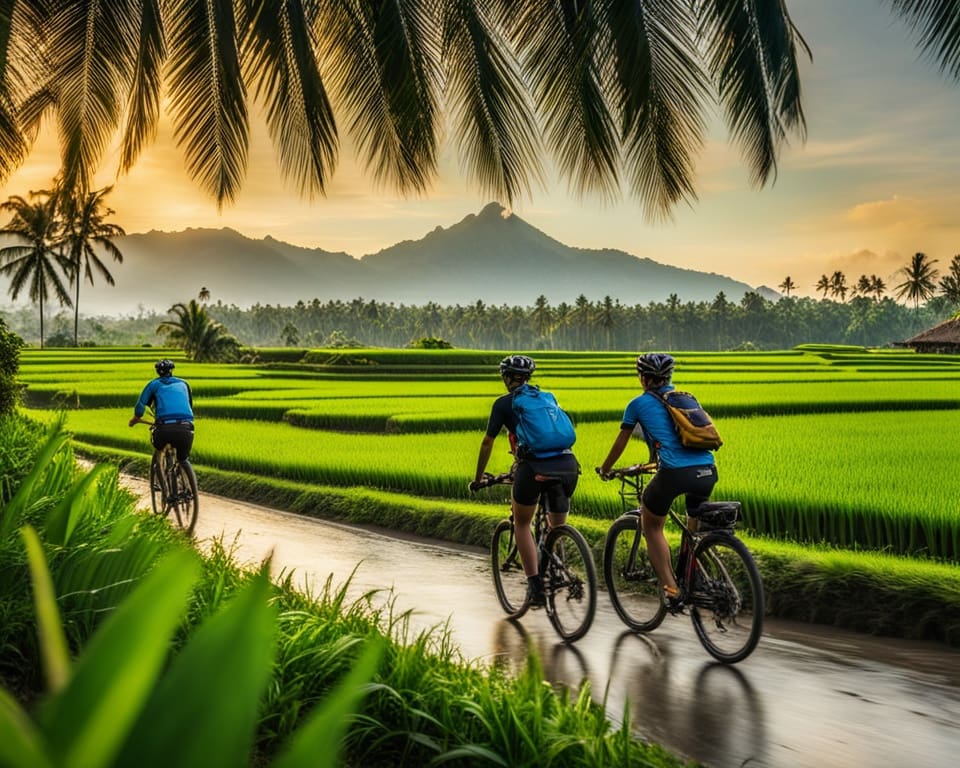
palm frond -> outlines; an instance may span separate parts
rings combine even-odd
[[[705,130],[703,106],[709,92],[696,43],[696,19],[686,3],[650,3],[639,0],[604,0],[606,24],[612,38],[613,76],[620,117],[625,163],[633,191],[643,201],[647,216],[652,219],[665,218],[679,200],[696,200],[694,154],[702,147]]]
[[[512,6],[511,25],[512,36],[535,94],[538,108],[544,119],[547,136],[563,174],[572,180],[574,188],[581,193],[597,193],[610,200],[619,192],[619,139],[614,119],[607,104],[604,80],[610,46],[606,39],[602,3],[547,0],[529,0]]]
[[[35,90],[21,106],[19,112],[20,126],[23,131],[28,143],[33,143],[39,131],[43,117],[55,108],[57,103],[56,95],[52,87],[46,85]]]
[[[452,0],[444,4],[442,56],[446,74],[446,94],[453,111],[456,143],[461,149],[467,172],[477,180],[484,192],[511,203],[520,195],[530,193],[531,176],[539,180],[541,172],[539,157],[540,145],[536,120],[519,72],[519,65],[505,41],[500,37],[497,25],[487,18],[488,4],[480,0]]]
[[[716,81],[734,141],[739,144],[752,173],[752,181],[758,186],[764,185],[776,172],[777,159],[789,129],[804,130],[796,62],[796,39],[800,39],[781,0],[710,0],[700,6],[710,71]]]
[[[30,142],[25,134],[19,113],[20,105],[28,99],[31,92],[42,79],[43,65],[43,22],[46,11],[46,2],[42,0],[24,0],[15,3],[7,2],[0,4],[0,181],[4,181],[14,169],[19,166],[27,154]]]
[[[787,131],[795,131],[803,141],[806,135],[806,124],[802,107],[800,78],[797,59],[798,47],[812,60],[811,51],[790,17],[784,0],[758,2],[756,8],[758,27],[763,45],[765,67],[771,81],[771,90],[776,112]]]
[[[937,62],[941,70],[956,80],[960,79],[960,2],[956,0],[890,0],[893,11],[905,20],[911,28],[919,34],[921,49]]]
[[[234,200],[240,189],[246,170],[249,131],[245,89],[242,78],[236,40],[236,25],[231,0],[174,0],[166,16],[168,27],[168,81],[175,136],[178,145],[184,147],[188,172],[217,202],[218,206]]]
[[[162,88],[162,66],[166,54],[159,0],[142,0],[139,24],[139,42],[135,59],[133,63],[134,70],[121,149],[120,170],[126,173],[133,167],[145,143],[154,137],[159,117],[160,96]]]
[[[335,168],[338,151],[338,134],[333,111],[318,67],[315,35],[317,9],[315,4],[294,0],[278,2],[255,0],[250,11],[251,17],[244,25],[247,31],[241,47],[245,76],[254,86],[256,97],[265,103],[268,128],[277,151],[281,170],[285,176],[293,178],[301,194],[310,198],[324,192],[326,183]]]
[[[431,21],[439,14],[436,0],[385,0],[381,3],[370,3],[363,0],[344,0],[330,6],[319,27],[323,36],[321,48],[330,54],[325,63],[329,68],[344,108],[349,115],[351,131],[376,180],[393,184],[401,191],[424,192],[436,171],[436,150],[439,119],[437,107],[440,73],[440,42]]]
[[[62,158],[64,187],[86,189],[119,125],[121,104],[128,87],[137,31],[131,20],[138,0],[65,0],[56,4],[49,28],[50,51],[53,55],[52,87],[56,95]]]

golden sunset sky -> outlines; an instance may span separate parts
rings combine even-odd
[[[515,213],[553,238],[570,245],[589,248],[614,248],[670,265],[724,274],[755,286],[776,286],[789,274],[803,295],[813,296],[817,277],[840,268],[852,284],[862,274],[881,276],[890,287],[900,281],[896,273],[918,250],[928,254],[942,271],[960,248],[960,86],[950,81],[917,51],[912,33],[876,0],[789,0],[788,8],[813,52],[813,62],[803,62],[804,101],[808,128],[807,143],[790,146],[783,154],[775,184],[759,191],[750,187],[748,171],[718,120],[698,164],[698,203],[676,209],[672,222],[649,223],[637,202],[627,197],[615,204],[567,195],[565,183],[555,178],[513,207]],[[115,184],[109,203],[116,211],[113,220],[131,233],[199,227],[230,227],[254,239],[269,235],[291,243],[361,256],[408,239],[419,239],[437,226],[448,227],[491,202],[461,180],[455,148],[444,144],[441,174],[427,196],[406,199],[374,186],[346,144],[327,198],[305,201],[279,179],[273,151],[262,124],[254,124],[246,184],[237,203],[220,211],[187,177],[167,122],[130,176],[116,178],[117,155],[106,157],[97,185]],[[0,190],[0,199],[49,186],[59,164],[53,133],[46,131],[26,163]]]

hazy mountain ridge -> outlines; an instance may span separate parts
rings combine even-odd
[[[124,264],[109,263],[117,287],[84,284],[81,289],[81,311],[84,315],[133,313],[139,306],[164,311],[174,303],[195,298],[203,286],[210,290],[212,300],[244,307],[259,304],[293,305],[298,301],[363,299],[408,304],[422,304],[432,301],[442,305],[483,303],[531,306],[542,293],[552,305],[575,302],[581,293],[593,302],[609,297],[629,305],[663,301],[673,292],[683,301],[710,301],[722,290],[730,301],[738,301],[752,286],[721,275],[674,267],[612,249],[585,249],[566,246],[495,203],[447,228],[437,227],[419,240],[404,241],[359,259],[345,253],[293,245],[268,236],[257,241],[228,228],[130,234],[115,241],[124,255]]]

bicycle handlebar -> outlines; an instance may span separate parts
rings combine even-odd
[[[471,484],[471,490],[475,491],[495,485],[512,483],[513,479],[513,472],[506,472],[497,475],[493,475],[489,473],[484,473],[483,478],[479,482]]]
[[[648,474],[655,474],[657,470],[657,463],[640,463],[624,467],[614,468],[603,474],[598,466],[596,470],[603,480],[614,479],[621,479]]]

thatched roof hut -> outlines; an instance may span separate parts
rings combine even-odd
[[[955,317],[945,321],[910,338],[901,344],[912,348],[917,352],[940,353],[948,353],[955,354],[960,353],[960,317]]]

